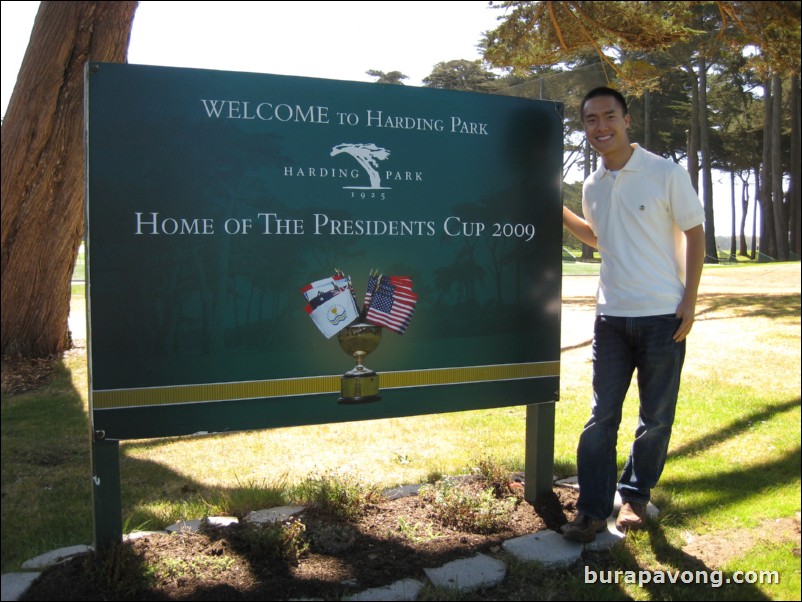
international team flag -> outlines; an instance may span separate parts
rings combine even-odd
[[[333,292],[337,294],[348,288],[349,282],[348,278],[343,274],[335,274],[334,276],[325,278],[308,284],[300,290],[308,302],[317,296]]]
[[[316,307],[311,303],[307,304],[305,309],[321,332],[326,338],[330,338],[349,325],[357,319],[359,315],[354,298],[350,293],[342,293],[333,296]]]
[[[413,292],[411,279],[404,277],[383,276],[379,281],[378,287],[372,297],[365,320],[373,324],[385,327],[399,334],[403,334],[410,323],[417,301],[417,294]]]
[[[301,291],[308,302],[305,309],[317,327],[328,339],[353,322],[359,317],[359,313],[349,280],[344,274],[339,273],[334,276],[316,281],[303,287]]]
[[[349,275],[347,277],[343,272],[338,269],[334,271],[336,275],[346,279],[347,285],[348,290],[353,298],[356,304],[356,293]]]

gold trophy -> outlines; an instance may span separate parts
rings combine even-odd
[[[379,376],[376,372],[365,367],[363,363],[365,357],[375,350],[381,342],[382,327],[364,323],[355,323],[345,328],[338,333],[339,345],[346,353],[354,358],[356,362],[355,368],[344,374],[341,380],[341,396],[338,400],[339,403],[348,404],[368,403],[380,400],[379,389]]]

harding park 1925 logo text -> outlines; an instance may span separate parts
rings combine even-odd
[[[338,179],[348,181],[342,188],[350,191],[353,198],[372,198],[382,200],[386,198],[384,191],[392,189],[391,182],[423,182],[423,171],[383,169],[379,162],[387,161],[391,154],[389,150],[374,143],[342,143],[333,147],[330,152],[330,157],[337,157],[343,155],[351,157],[359,167],[353,167],[353,162],[349,165],[342,161],[325,166],[312,166],[304,167],[284,166],[283,173],[284,177]]]

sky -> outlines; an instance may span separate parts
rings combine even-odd
[[[347,1],[196,2],[141,1],[135,15],[128,55],[129,62],[139,64],[241,71],[368,82],[376,80],[366,74],[367,70],[400,71],[409,77],[404,84],[418,86],[438,62],[459,59],[475,60],[481,58],[477,45],[485,31],[493,29],[502,10],[489,8],[487,0],[458,0],[454,1],[355,2]],[[39,2],[1,1],[2,111],[4,115],[29,38]],[[724,174],[715,174],[715,193],[716,233],[720,236],[730,232],[729,178]],[[737,219],[740,224],[740,188],[737,192]],[[569,181],[581,178],[579,174],[568,177]]]
[[[140,2],[134,19],[128,57],[129,63],[293,75],[355,81],[375,81],[366,70],[399,71],[410,77],[404,84],[420,86],[436,63],[455,59],[481,59],[477,46],[483,32],[495,27],[500,10],[488,8],[487,0],[458,1],[306,2]],[[2,111],[4,115],[28,41],[39,2],[2,1]]]

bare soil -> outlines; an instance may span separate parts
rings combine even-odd
[[[348,523],[334,520],[311,509],[301,517],[308,541],[324,540],[314,534],[335,533],[325,545],[314,544],[298,558],[282,559],[275,555],[275,549],[254,544],[253,527],[245,524],[222,527],[207,527],[198,533],[154,534],[128,542],[103,561],[93,562],[92,557],[77,558],[47,570],[30,588],[23,600],[257,600],[312,598],[336,599],[371,588],[385,586],[407,577],[425,581],[424,569],[438,567],[452,560],[469,557],[479,552],[494,554],[503,541],[549,528],[558,528],[575,515],[576,490],[555,486],[553,493],[533,505],[521,499],[522,487],[514,482],[510,492],[519,497],[518,504],[505,525],[491,533],[477,533],[445,525],[433,514],[431,506],[415,495],[391,501],[384,499],[366,508],[363,516]]]
[[[1,361],[2,365],[1,389],[3,395],[14,395],[23,393],[34,389],[47,381],[58,363],[58,356],[51,356],[43,358],[21,358],[3,355]]]

